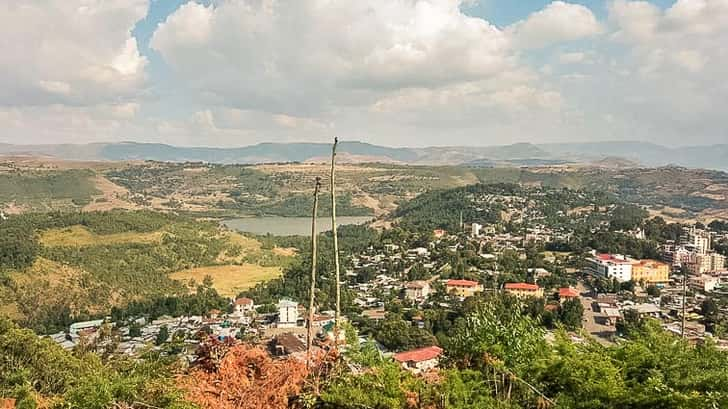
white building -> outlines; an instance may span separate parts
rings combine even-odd
[[[238,315],[242,315],[246,313],[254,310],[254,303],[252,299],[243,297],[244,298],[239,298],[235,300],[233,305],[234,307],[234,313]]]
[[[288,299],[281,299],[278,304],[279,315],[278,318],[277,327],[281,328],[285,328],[296,327],[299,318],[298,313],[298,304],[295,302]]]
[[[704,292],[710,292],[714,291],[719,284],[719,278],[704,274],[702,274],[696,277],[690,277],[688,283],[691,288],[697,289]]]
[[[481,224],[476,223],[472,223],[471,228],[471,235],[474,237],[478,237],[480,234],[483,227]]]
[[[697,229],[693,226],[694,227],[685,228],[684,232],[683,243],[684,244],[694,247],[696,252],[699,254],[705,254],[709,252],[712,248],[711,237],[710,233],[701,229]]]
[[[631,280],[632,276],[632,263],[625,255],[597,254],[594,257],[587,259],[587,264],[585,268],[585,273],[610,279],[615,279],[620,282],[626,282]]]

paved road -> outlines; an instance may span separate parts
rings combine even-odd
[[[579,282],[576,287],[577,291],[579,291],[581,295],[580,299],[584,308],[584,314],[583,325],[585,330],[589,333],[599,342],[604,345],[615,345],[609,338],[615,333],[615,329],[613,326],[605,325],[601,314],[594,311],[593,306],[596,300],[590,296],[590,291],[583,283]]]

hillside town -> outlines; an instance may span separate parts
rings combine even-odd
[[[534,255],[534,249],[547,249],[551,243],[569,241],[579,223],[595,218],[588,206],[573,213],[567,227],[553,228],[533,201],[522,197],[491,195],[473,202],[480,206],[497,204],[501,209],[499,222],[460,222],[459,230],[452,233],[440,228],[429,232],[426,241],[387,243],[345,256],[346,291],[350,294],[352,307],[343,319],[361,332],[357,343],[373,342],[380,352],[414,373],[423,373],[435,368],[442,349],[435,344],[406,349],[383,339],[376,329],[394,316],[403,317],[411,328],[434,335],[436,325],[430,317],[438,311],[453,311],[479,295],[501,293],[537,308],[550,318],[547,327],[568,329],[576,341],[591,337],[607,345],[620,341],[621,328],[630,320],[648,317],[660,320],[665,330],[698,344],[712,337],[721,348],[728,349],[725,330],[719,326],[706,327],[706,313],[715,316],[728,314],[728,306],[710,306],[712,297],[728,294],[728,274],[724,256],[713,250],[713,242],[725,238],[705,227],[685,226],[677,240],[660,243],[658,259],[637,258],[627,254],[590,252],[577,256],[568,252],[542,251]],[[220,341],[240,339],[264,346],[274,356],[292,356],[305,359],[307,326],[314,328],[316,348],[327,348],[335,344],[334,311],[314,311],[312,323],[302,299],[278,298],[273,305],[245,297],[232,298],[226,310],[211,310],[200,316],[159,317],[150,320],[142,316],[121,323],[106,319],[73,323],[67,330],[49,337],[68,350],[90,344],[97,350],[133,356],[151,350],[184,355],[188,362],[194,361],[196,348],[208,336]],[[645,232],[638,229],[619,233],[643,239]],[[608,223],[598,221],[597,229],[608,229]],[[612,205],[601,210],[609,215],[615,209]],[[514,223],[522,228],[506,230],[505,226]]]

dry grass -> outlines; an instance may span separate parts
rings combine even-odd
[[[192,279],[199,283],[203,281],[206,276],[211,276],[213,280],[215,289],[223,296],[235,296],[242,291],[250,288],[261,282],[267,281],[278,277],[282,274],[281,267],[264,267],[253,264],[244,264],[242,265],[229,265],[194,268],[173,273],[170,278],[186,282]]]
[[[94,181],[96,189],[100,191],[102,195],[97,195],[92,198],[92,202],[87,205],[82,209],[85,211],[104,211],[116,209],[127,209],[134,210],[142,207],[124,199],[129,196],[129,191],[125,188],[114,183],[105,177],[101,176],[95,176]]]
[[[105,235],[100,235],[92,232],[82,226],[72,226],[72,227],[57,229],[51,229],[42,233],[41,237],[41,241],[44,246],[83,246],[102,245],[126,243],[152,243],[159,242],[163,232],[140,233],[134,232],[129,232]]]

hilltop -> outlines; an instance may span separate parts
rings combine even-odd
[[[314,181],[317,176],[324,176],[323,189],[327,189],[328,163],[287,163],[254,165],[139,161],[98,162],[66,161],[46,158],[0,157],[0,209],[9,214],[33,211],[100,211],[118,209],[175,211],[199,216],[226,217],[268,215],[283,216],[309,216]],[[630,162],[609,158],[594,165],[573,165],[561,163],[537,163],[526,166],[493,167],[474,162],[466,166],[433,166],[386,163],[340,163],[338,172],[339,192],[338,213],[343,216],[387,216],[401,203],[427,191],[484,183],[513,183],[603,191],[617,196],[626,201],[647,206],[653,214],[670,219],[707,221],[728,218],[728,174],[717,171],[668,166],[654,168],[629,166]],[[320,215],[328,215],[329,205],[323,203]]]
[[[728,144],[671,148],[656,144],[636,141],[620,141],[540,144],[523,143],[495,146],[438,146],[417,148],[413,147],[389,147],[354,141],[340,142],[339,149],[343,160],[355,162],[377,162],[424,165],[458,165],[488,161],[494,165],[518,166],[532,164],[536,161],[557,161],[567,163],[590,163],[612,157],[634,162],[642,166],[658,166],[675,165],[693,168],[707,168],[728,171]],[[116,143],[24,145],[0,144],[0,154],[11,155],[43,155],[65,160],[106,161],[149,160],[175,162],[200,162],[226,164],[250,164],[317,161],[330,156],[330,145],[326,143],[265,143],[235,148],[201,147],[183,147],[154,143],[123,142]]]

